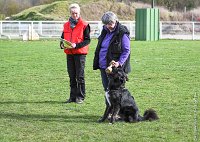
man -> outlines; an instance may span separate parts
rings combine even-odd
[[[83,103],[83,102],[85,98],[85,87],[84,70],[85,66],[86,56],[87,55],[90,41],[90,28],[89,24],[84,21],[80,16],[80,8],[78,4],[70,4],[69,9],[71,16],[67,22],[64,25],[63,34],[62,32],[61,38],[66,40],[70,42],[70,46],[66,47],[64,46],[63,41],[61,41],[60,46],[64,51],[66,53],[67,63],[67,71],[69,75],[70,83],[70,96],[66,103],[76,102],[77,103]]]

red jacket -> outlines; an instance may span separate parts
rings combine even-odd
[[[84,31],[88,24],[80,18],[79,18],[78,22],[74,29],[70,28],[70,23],[69,21],[64,24],[64,29],[63,31],[64,35],[64,39],[65,39],[73,43],[78,43],[83,42],[84,38],[84,34],[83,36]],[[65,49],[64,52],[67,54],[87,54],[88,52],[88,47],[89,49],[88,45],[80,48]]]

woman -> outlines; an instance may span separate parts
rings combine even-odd
[[[70,96],[66,103],[76,102],[77,103],[83,103],[83,102],[85,98],[85,87],[84,70],[85,66],[86,56],[88,54],[88,50],[90,41],[90,28],[89,24],[84,21],[80,16],[80,8],[78,4],[70,4],[69,9],[71,16],[68,21],[64,24],[64,27],[63,32],[61,38],[65,40],[69,41],[70,45],[66,48],[62,40],[60,46],[63,49],[67,56],[67,70],[69,75],[70,81]]]
[[[109,65],[109,64],[113,59],[114,61],[113,65],[116,67],[122,67],[126,74],[130,72],[130,41],[129,32],[126,26],[120,24],[117,17],[113,12],[109,11],[103,15],[101,20],[104,25],[100,35],[98,39],[98,43],[96,49],[93,64],[93,69],[95,70],[100,69],[103,87],[104,87],[104,91],[107,91],[108,83],[108,79],[105,70]]]

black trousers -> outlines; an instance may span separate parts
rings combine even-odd
[[[67,70],[70,80],[70,98],[74,100],[77,98],[83,99],[84,101],[85,97],[85,86],[84,71],[85,67],[86,55],[79,55],[73,54],[75,55],[67,55]]]

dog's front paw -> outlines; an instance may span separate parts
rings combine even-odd
[[[109,121],[109,124],[113,124],[117,121]]]
[[[112,116],[109,122],[109,124],[114,124],[115,122],[115,118],[112,118]]]

